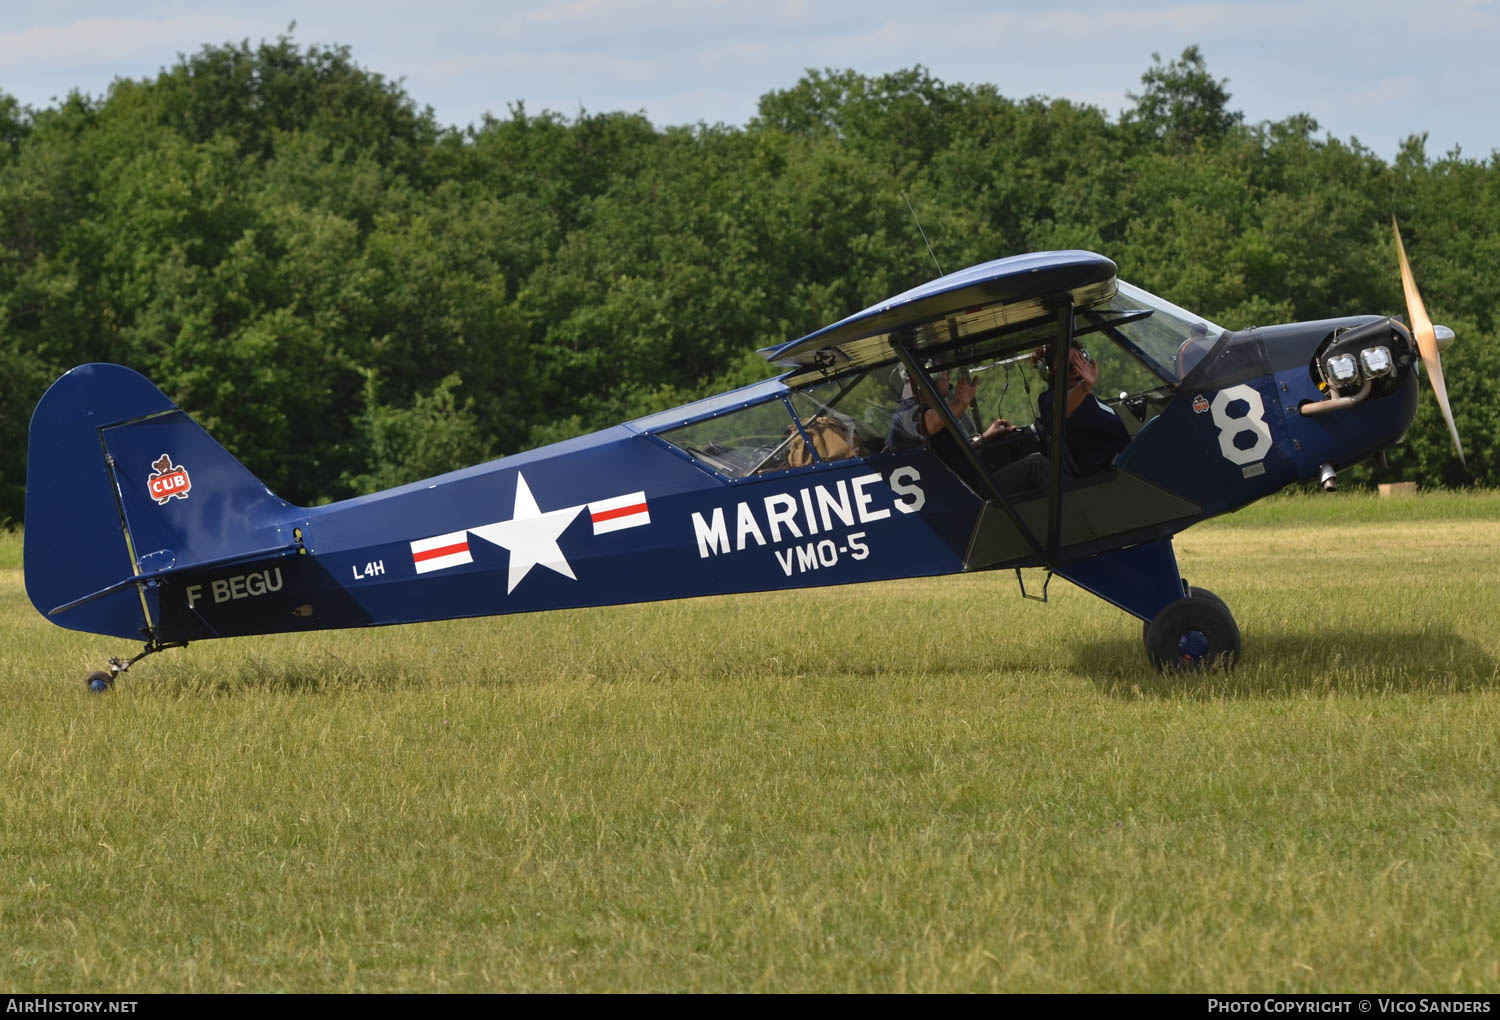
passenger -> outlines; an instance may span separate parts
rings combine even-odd
[[[915,393],[912,384],[907,379],[901,401],[891,419],[887,449],[898,450],[928,446],[978,492],[984,490],[982,482],[972,477],[972,467],[943,423],[941,416]],[[1046,491],[1048,460],[1040,454],[1032,453],[991,471],[991,476],[1002,493],[1018,493],[1024,490]],[[942,372],[932,380],[939,396],[944,398],[955,419],[960,421],[975,399],[977,387],[972,379],[962,378],[952,387],[947,372]],[[1004,418],[997,418],[981,433],[970,437],[970,442],[988,466],[989,461],[984,455],[985,447],[1020,431]]]
[[[902,376],[905,381],[901,400],[892,416],[888,437],[888,449],[910,449],[931,444],[936,436],[945,435],[941,415],[916,394],[914,387],[903,371]],[[961,419],[975,399],[977,387],[971,379],[961,378],[956,387],[951,387],[948,372],[942,372],[933,379],[938,395],[946,400],[949,409],[956,419]]]
[[[1116,455],[1129,444],[1130,435],[1114,410],[1091,393],[1098,381],[1099,367],[1076,339],[1070,348],[1067,381],[1065,443],[1072,462],[1067,466],[1071,474],[1081,478],[1109,468]],[[1038,422],[1043,430],[1051,428],[1052,396],[1050,387],[1040,395],[1038,402],[1040,415]],[[1051,345],[1037,351],[1033,359],[1051,380]]]

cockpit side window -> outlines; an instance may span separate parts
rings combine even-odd
[[[817,435],[832,433],[845,437],[849,450],[844,456],[865,456],[880,452],[885,445],[891,417],[900,401],[902,382],[898,369],[889,366],[793,389],[789,395],[797,416],[817,444]],[[844,459],[833,452],[826,454],[820,449],[820,459],[830,460]]]
[[[890,371],[879,369],[801,387],[770,400],[658,433],[659,437],[684,452],[702,466],[727,478],[741,478],[867,456],[883,449],[890,416],[897,402],[884,378]]]
[[[740,478],[787,466],[785,460],[787,449],[797,431],[786,402],[778,396],[768,401],[733,410],[696,422],[659,433],[659,437],[681,450],[707,469],[730,478]]]

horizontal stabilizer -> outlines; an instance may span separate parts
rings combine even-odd
[[[147,572],[124,578],[110,585],[47,611],[46,616],[53,617],[133,586],[143,584],[150,586],[155,582],[171,576],[204,569],[232,566],[237,564],[263,561],[279,555],[293,555],[301,551],[301,543],[294,542],[282,546],[260,549],[216,560],[183,564]]]

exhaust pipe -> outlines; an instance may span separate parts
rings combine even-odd
[[[1337,482],[1336,471],[1330,463],[1325,463],[1320,466],[1320,471],[1319,482],[1325,492],[1333,492],[1337,491]]]

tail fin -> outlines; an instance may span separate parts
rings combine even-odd
[[[24,560],[27,593],[36,609],[67,628],[123,637],[153,638],[159,616],[154,585],[125,583],[138,576],[231,559],[288,541],[292,510],[142,375],[122,366],[89,363],[64,374],[45,393],[33,414],[29,437]]]

